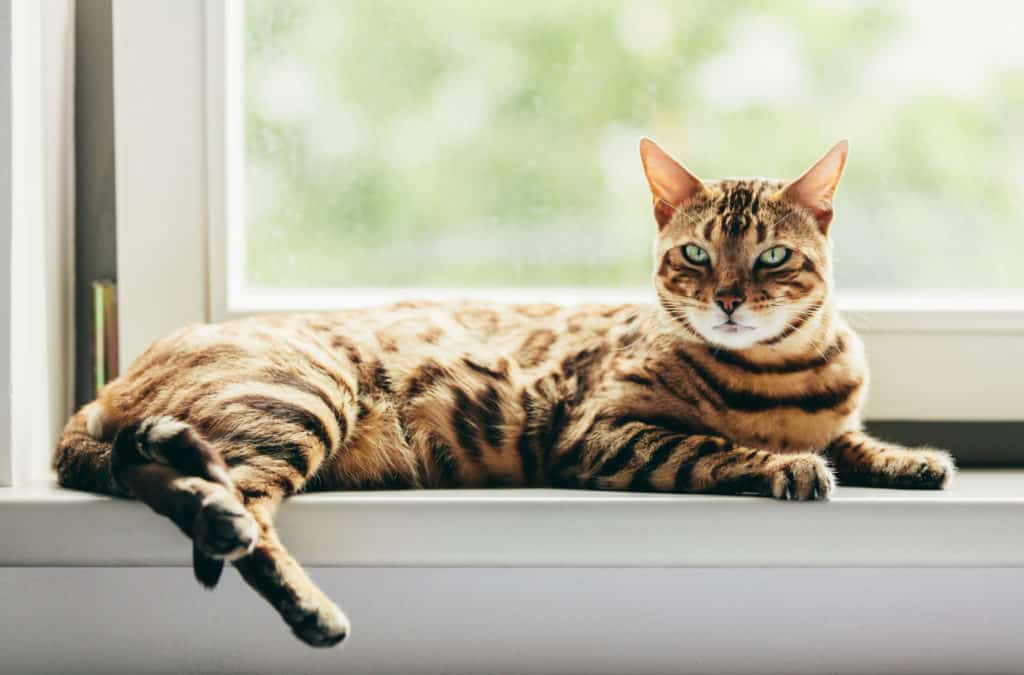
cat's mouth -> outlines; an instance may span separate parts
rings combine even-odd
[[[712,330],[728,334],[735,334],[755,330],[755,327],[737,323],[730,318],[726,321],[714,326]]]

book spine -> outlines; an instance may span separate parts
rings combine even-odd
[[[92,283],[94,331],[93,338],[93,365],[94,385],[97,392],[119,374],[118,354],[117,305],[116,284],[108,280],[99,280]]]

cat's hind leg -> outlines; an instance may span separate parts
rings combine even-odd
[[[349,632],[349,622],[339,608],[324,595],[280,542],[272,522],[273,512],[284,497],[301,488],[310,475],[298,475],[288,462],[257,453],[242,453],[230,469],[219,450],[184,423],[159,416],[122,429],[115,439],[112,451],[112,476],[127,494],[135,496],[177,524],[194,542],[194,566],[197,578],[209,587],[217,582],[224,559],[233,562],[245,580],[278,611],[299,638],[313,646],[332,646],[342,641]],[[305,469],[315,473],[320,463],[312,461]]]
[[[196,578],[209,589],[215,586],[220,576],[224,560],[233,560],[251,552],[256,543],[259,529],[253,516],[247,511],[237,495],[225,463],[218,453],[188,425],[168,417],[155,416],[121,430],[115,438],[111,452],[111,472],[114,480],[124,492],[139,498],[157,512],[170,518],[193,542],[193,561]]]

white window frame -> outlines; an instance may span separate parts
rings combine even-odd
[[[241,228],[227,226],[242,220],[242,173],[241,78],[229,76],[242,71],[241,0],[190,0],[179,2],[114,0],[114,36],[118,267],[122,363],[128,363],[153,339],[187,322],[224,320],[263,311],[314,310],[380,303],[401,297],[480,296],[501,300],[612,301],[647,298],[628,289],[611,293],[597,289],[466,290],[409,289],[252,292],[242,289],[240,266],[229,264],[229,251],[242,251]],[[975,295],[922,297],[903,294],[841,296],[841,308],[867,343],[873,378],[866,417],[876,420],[934,420],[989,421],[1024,420],[1024,407],[1020,403],[1016,364],[1024,364],[1024,298],[994,298]]]
[[[5,392],[0,404],[0,487],[22,484],[48,476],[50,451],[67,417],[70,402],[69,369],[71,346],[70,282],[73,277],[68,186],[65,173],[71,120],[65,107],[67,67],[62,59],[65,35],[45,28],[67,26],[69,4],[57,2],[39,3],[29,0],[0,0],[0,162],[0,258],[3,271],[0,292],[0,391]]]
[[[12,388],[12,370],[13,354],[11,350],[13,322],[13,296],[12,271],[13,233],[16,220],[14,178],[15,169],[14,162],[14,27],[11,2],[0,2],[0,117],[0,157],[4,163],[0,167],[0,246],[0,267],[5,273],[0,276],[0,356],[0,385],[3,391],[10,392]],[[0,402],[0,487],[13,485],[14,476],[13,447],[15,440],[12,423],[13,413],[13,397],[5,396]]]

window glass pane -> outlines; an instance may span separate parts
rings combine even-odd
[[[250,285],[272,287],[401,286],[645,286],[654,224],[636,147],[640,135],[650,135],[701,176],[796,176],[841,137],[851,138],[851,161],[839,192],[835,225],[837,281],[845,289],[1018,289],[1023,281],[1024,216],[1024,42],[1018,33],[1024,14],[1020,3],[974,1],[967,11],[961,3],[828,1],[755,3],[718,0],[519,0],[512,2],[369,0],[249,0],[245,27],[246,221],[246,279]]]

